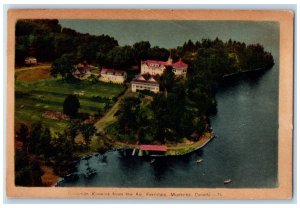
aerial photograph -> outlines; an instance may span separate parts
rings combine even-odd
[[[195,188],[278,188],[278,133],[279,23],[274,21],[139,20],[56,19],[19,19],[15,24],[15,69],[9,69],[15,72],[14,157],[15,185],[22,187],[106,187]]]

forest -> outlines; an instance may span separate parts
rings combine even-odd
[[[52,63],[51,75],[55,77],[60,76],[67,81],[74,81],[74,79],[69,79],[75,69],[74,66],[84,61],[100,68],[104,67],[125,70],[130,74],[135,70],[138,74],[141,60],[157,60],[166,61],[171,56],[174,62],[181,59],[189,65],[186,79],[176,77],[170,68],[166,69],[164,73],[159,79],[160,93],[140,92],[133,96],[128,96],[121,100],[118,112],[115,116],[118,120],[105,128],[106,133],[111,135],[120,141],[132,143],[160,144],[181,142],[183,138],[193,139],[191,135],[200,135],[210,128],[208,116],[216,111],[215,85],[224,75],[262,68],[268,69],[275,64],[272,55],[268,52],[258,43],[248,45],[234,40],[223,41],[217,37],[213,40],[200,38],[196,41],[188,40],[181,46],[174,48],[162,48],[158,46],[152,46],[150,42],[146,40],[130,45],[120,46],[115,38],[104,34],[99,36],[87,34],[83,34],[71,29],[62,27],[57,20],[20,20],[16,23],[15,60],[16,67],[24,66],[25,57],[36,57],[39,63]],[[43,126],[42,122],[36,122],[29,125],[22,124],[16,132],[16,137],[25,144],[16,153],[16,184],[30,186],[42,185],[41,180],[42,171],[37,160],[26,160],[34,154],[45,164],[51,163],[54,167],[57,174],[63,175],[68,171],[64,170],[74,158],[74,151],[88,150],[92,136],[96,131],[93,126],[78,122],[73,118],[63,133],[58,133],[52,138],[48,128]],[[76,144],[75,138],[80,131],[84,136],[84,146]],[[26,180],[22,180],[26,176]]]
[[[212,75],[216,76],[240,70],[252,69],[258,67],[265,67],[272,66],[274,62],[271,54],[265,51],[263,47],[259,44],[252,44],[248,45],[237,41],[229,40],[225,42],[217,38],[215,40],[203,39],[195,42],[188,40],[181,46],[171,49],[162,48],[158,46],[152,46],[147,40],[138,42],[132,45],[119,46],[118,41],[112,37],[103,34],[98,36],[80,33],[68,28],[64,28],[60,25],[58,20],[19,20],[16,24],[16,42],[15,53],[16,55],[15,62],[17,66],[24,64],[24,59],[29,56],[35,56],[39,62],[52,62],[59,58],[66,56],[75,63],[79,63],[85,61],[100,66],[110,67],[118,69],[129,69],[133,66],[139,66],[141,60],[151,59],[152,60],[167,60],[170,54],[175,61],[181,58],[190,65],[191,72],[195,72],[202,69],[205,65],[209,65],[210,60],[216,58],[219,60],[213,62],[224,67],[210,66]]]

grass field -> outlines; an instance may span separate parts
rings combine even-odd
[[[79,112],[84,113],[88,113],[91,115],[97,114],[98,110],[103,110],[105,103],[97,101],[92,97],[98,96],[110,98],[119,95],[126,88],[121,85],[101,83],[102,82],[94,83],[87,81],[81,81],[73,83],[64,82],[61,78],[49,78],[49,69],[47,74],[45,69],[39,69],[37,70],[28,68],[28,70],[21,70],[23,69],[16,70],[15,95],[16,100],[15,107],[15,115],[16,123],[24,122],[29,123],[36,121],[41,120],[54,131],[59,131],[65,128],[67,124],[67,121],[61,120],[56,120],[44,118],[42,116],[43,112],[48,111],[62,111],[63,107],[62,107],[66,96],[70,94],[79,94],[78,96],[81,106]],[[35,70],[36,74],[33,74]]]
[[[24,67],[16,69],[15,74],[16,79],[28,82],[32,82],[38,80],[44,79],[51,78],[50,72],[51,66],[50,64],[39,64],[39,65],[28,67]]]

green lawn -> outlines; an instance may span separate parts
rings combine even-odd
[[[103,110],[105,103],[97,101],[92,97],[97,96],[112,98],[120,94],[125,89],[122,85],[102,83],[102,82],[93,83],[88,81],[81,81],[73,83],[69,83],[60,79],[50,78],[48,79],[40,80],[30,83],[19,80],[16,80],[15,90],[16,94],[15,115],[17,123],[23,122],[30,123],[34,121],[42,120],[46,125],[50,127],[52,131],[59,131],[65,128],[67,124],[67,121],[49,119],[43,118],[41,114],[47,110],[56,111],[62,111],[62,108],[64,100],[67,95],[77,93],[81,106],[78,112],[87,113],[92,115],[96,114],[99,109]]]

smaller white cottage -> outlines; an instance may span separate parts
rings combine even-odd
[[[151,91],[155,93],[158,93],[159,91],[159,84],[155,79],[154,77],[148,74],[148,79],[146,75],[139,75],[131,81],[131,88],[132,92],[135,92],[139,90],[147,90]]]
[[[90,75],[91,77],[90,66],[85,62],[82,64],[78,64],[76,67],[76,71],[74,72],[74,76],[80,79],[85,79],[89,77]]]
[[[24,61],[24,64],[27,65],[37,65],[37,59],[34,57],[26,57]]]
[[[187,72],[188,64],[184,63],[181,59],[181,57],[179,61],[172,64],[172,69],[173,73],[177,76],[181,76],[186,77]]]
[[[127,73],[126,72],[122,70],[118,70],[112,69],[102,68],[100,75],[101,73],[99,80],[105,82],[109,82],[121,84],[124,83],[127,77]]]

